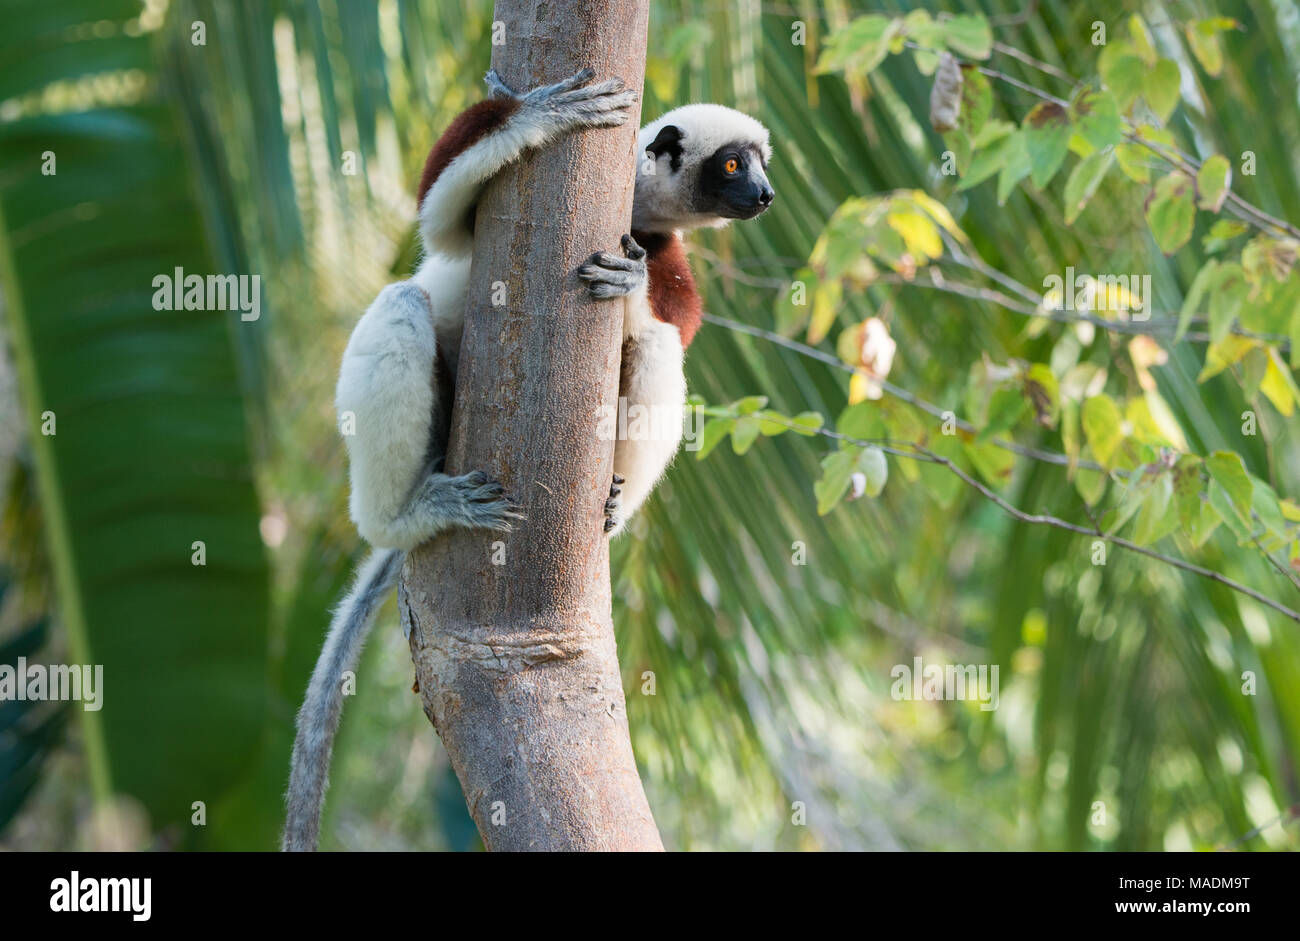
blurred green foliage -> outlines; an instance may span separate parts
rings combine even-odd
[[[411,0],[282,0],[234,5],[202,0],[118,4],[3,0],[11,30],[0,41],[0,241],[6,328],[28,435],[11,459],[35,480],[46,539],[24,612],[5,612],[14,637],[53,580],[59,656],[108,665],[103,719],[82,721],[2,840],[16,846],[97,845],[87,791],[126,794],[142,808],[138,845],[270,848],[276,839],[294,713],[328,618],[360,546],[345,517],[346,470],[331,411],[334,372],[352,324],[380,287],[413,268],[414,180],[441,127],[479,96],[490,52],[490,4]],[[785,433],[678,463],[614,552],[615,614],[635,749],[666,844],[674,848],[1143,849],[1212,847],[1232,842],[1300,800],[1300,644],[1296,626],[1226,588],[1119,550],[1096,567],[1087,537],[1018,523],[971,489],[913,484],[895,461],[882,494],[819,515],[815,488],[833,441]],[[698,236],[695,265],[710,314],[780,330],[780,296],[847,199],[921,190],[947,208],[983,262],[1029,286],[1060,270],[1151,272],[1159,310],[1178,310],[1203,260],[1194,246],[1167,258],[1152,238],[1139,182],[1110,173],[1070,225],[1061,206],[1069,175],[1041,168],[1020,186],[959,186],[938,170],[945,140],[928,126],[931,80],[910,56],[875,52],[843,73],[816,68],[826,35],[867,11],[900,18],[913,4],[653,2],[645,119],[686,101],[715,100],[755,113],[773,131],[775,207],[758,222]],[[1298,220],[1300,23],[1288,7],[1259,0],[1090,4],[975,1],[925,4],[929,10],[989,16],[994,38],[1076,77],[1098,74],[1094,20],[1127,37],[1129,13],[1143,10],[1162,58],[1175,60],[1199,106],[1170,109],[1168,128],[1195,155],[1255,153],[1258,171],[1232,188],[1278,217]],[[325,848],[469,848],[477,845],[440,746],[409,690],[409,655],[390,609],[359,670],[359,695],[346,706],[327,812]],[[1123,362],[1106,331],[1082,339],[1072,326],[1029,321],[983,301],[891,282],[843,289],[813,342],[834,358],[836,335],[878,316],[898,343],[890,382],[963,415],[973,361],[1048,363],[1057,344],[1077,343],[1081,360]],[[1294,423],[1254,403],[1229,371],[1198,385],[1204,348],[1180,343],[1151,373],[1195,454],[1233,450],[1280,494],[1300,494]],[[774,414],[840,416],[849,402],[850,376],[766,339],[706,325],[689,353],[690,388],[709,403],[763,395]],[[176,266],[263,276],[262,317],[150,310],[149,279]],[[1001,704],[895,701],[890,670],[913,660],[1000,665]],[[1016,459],[1000,483],[1002,496],[1023,509],[1083,520],[1083,500],[1063,468]],[[1222,530],[1195,552],[1197,562],[1283,598],[1291,585]],[[1037,100],[1003,85],[991,91],[988,119],[1019,124]],[[21,507],[33,508],[30,488],[15,487],[3,551],[22,553]],[[1272,823],[1241,846],[1293,849],[1296,827]],[[1231,16],[1243,29],[1189,39],[1178,22]],[[1022,60],[993,51],[995,67],[1028,84],[1053,81]],[[1056,432],[1026,421],[1003,430],[1026,445],[1056,448]],[[964,20],[950,48],[978,56],[984,38]],[[208,533],[208,567],[189,565],[195,532]],[[1238,434],[1247,407],[1267,426],[1256,439]],[[187,826],[192,800],[210,804],[206,827]],[[40,154],[58,152],[58,176],[40,177]],[[58,412],[58,436],[39,435],[44,409]],[[1255,696],[1241,695],[1243,670],[1259,677]]]

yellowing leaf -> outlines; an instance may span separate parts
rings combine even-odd
[[[943,247],[938,228],[930,218],[918,211],[896,211],[888,213],[887,224],[902,237],[909,251],[917,258],[918,262],[939,257],[942,253]]]
[[[1218,213],[1227,195],[1231,181],[1231,168],[1227,159],[1221,155],[1215,154],[1205,161],[1197,175],[1198,207]]]
[[[1296,403],[1300,401],[1300,391],[1288,367],[1282,362],[1279,352],[1274,349],[1269,349],[1267,367],[1259,388],[1269,399],[1283,416],[1291,417]]]
[[[1105,466],[1109,467],[1124,438],[1121,413],[1113,400],[1105,395],[1097,395],[1086,400],[1083,405],[1082,414],[1082,426],[1086,440],[1098,462]]]
[[[1220,341],[1211,343],[1207,348],[1205,364],[1197,379],[1198,384],[1204,382],[1243,359],[1249,352],[1259,344],[1258,340],[1229,333]]]
[[[806,339],[809,345],[816,345],[825,337],[834,323],[842,296],[843,287],[841,282],[836,280],[818,284],[813,294],[812,311]]]

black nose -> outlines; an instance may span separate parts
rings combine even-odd
[[[758,197],[758,204],[765,209],[771,205],[774,199],[774,191],[766,185],[761,191]]]

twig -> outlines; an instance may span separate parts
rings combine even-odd
[[[1085,527],[1046,513],[1030,514],[1018,508],[959,467],[951,460],[912,442],[897,442],[893,439],[860,439],[824,428],[817,428],[816,434],[861,447],[875,447],[888,454],[943,466],[960,479],[1015,519],[1023,523],[1048,526],[1103,540],[1117,546],[1213,581],[1253,599],[1300,624],[1300,613],[1248,586],[1218,572],[1138,544],[1112,533],[1107,533],[1094,523],[1094,528]],[[793,428],[810,429],[768,416],[771,421]]]
[[[799,354],[831,366],[847,373],[867,377],[879,384],[884,392],[941,420],[947,420],[951,414],[955,426],[971,434],[978,434],[979,429],[969,422],[957,417],[954,411],[945,409],[887,381],[871,375],[866,370],[845,363],[834,355],[764,329],[705,312],[703,320],[739,332],[767,340]],[[991,444],[1023,457],[1058,466],[1071,466],[1106,473],[1106,468],[1094,462],[1082,459],[1072,462],[1068,455],[1024,445],[996,437]]]

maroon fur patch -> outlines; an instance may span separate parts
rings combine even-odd
[[[422,173],[418,193],[418,205],[422,205],[426,194],[446,168],[456,157],[502,125],[520,106],[516,100],[508,98],[497,98],[482,101],[468,108],[453,121],[431,150]]]
[[[702,317],[702,305],[681,238],[675,233],[671,235],[638,233],[633,232],[633,238],[646,250],[649,285],[649,301],[653,316],[660,321],[679,327],[683,349],[689,346],[700,325]]]

